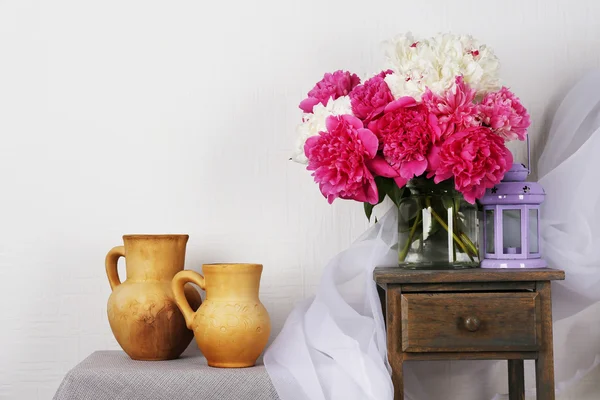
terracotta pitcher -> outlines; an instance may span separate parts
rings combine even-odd
[[[167,360],[179,357],[191,341],[193,334],[187,327],[183,316],[176,305],[171,287],[172,278],[184,268],[185,253],[188,235],[123,235],[124,246],[117,246],[110,250],[106,257],[106,270],[112,291],[108,301],[108,315],[110,326],[117,341],[126,353],[134,360]],[[201,302],[200,294],[192,287],[188,285],[185,289],[185,295],[191,306],[197,309]],[[117,270],[117,262],[120,257],[125,257],[127,279],[121,284]]]
[[[204,276],[192,271],[179,272],[173,280],[172,286],[176,301],[184,316],[188,327],[193,330],[198,346],[206,358],[209,366],[229,368],[237,368],[253,366],[266,345],[269,337],[271,327],[268,313],[259,299],[259,285],[263,266],[259,264],[207,264],[203,266]],[[188,282],[195,283],[206,292],[206,299],[195,313],[184,295],[184,285]]]

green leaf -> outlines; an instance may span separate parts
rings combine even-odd
[[[459,210],[458,209],[452,196],[446,195],[442,195],[441,198],[442,203],[444,208],[447,210],[452,208],[455,211],[453,212],[457,212]]]
[[[375,179],[376,185],[378,189],[378,205],[385,199],[385,197],[390,189],[395,186],[395,182],[391,179],[382,177],[376,177]],[[371,216],[375,205],[370,204],[368,203],[364,203],[364,209],[366,217],[370,221]],[[377,222],[377,220],[374,221]]]
[[[383,201],[385,197],[388,193],[395,183],[392,179],[388,178],[380,177],[375,177],[375,182],[377,186],[379,195],[379,204]]]
[[[399,206],[401,200],[404,196],[404,188],[399,188],[393,179],[389,178],[380,177],[376,177],[375,180],[378,189],[379,195],[379,204],[383,201],[386,195],[393,201],[396,206]]]
[[[402,202],[402,201],[405,196],[406,189],[405,187],[401,188],[399,188],[392,180],[393,184],[393,185],[389,190],[387,194],[397,207],[399,207]]]
[[[365,214],[368,220],[369,222],[370,220],[374,206],[374,205],[371,204],[366,202],[362,204],[364,204],[364,208]]]

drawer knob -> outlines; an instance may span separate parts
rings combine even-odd
[[[481,324],[481,323],[480,319],[474,316],[469,316],[465,318],[464,324],[466,329],[471,332],[474,332],[478,330]]]

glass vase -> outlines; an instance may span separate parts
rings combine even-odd
[[[398,214],[398,259],[400,267],[410,269],[452,269],[471,268],[479,266],[479,254],[478,237],[479,230],[477,205],[468,203],[460,193],[454,189],[454,183],[450,180],[435,184],[432,180],[421,177],[413,179],[407,183],[407,189],[411,191],[409,196],[403,198],[399,205]]]

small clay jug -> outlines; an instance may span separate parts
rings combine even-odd
[[[172,278],[184,268],[185,252],[189,235],[123,235],[124,246],[117,246],[110,250],[106,257],[106,270],[112,291],[108,301],[107,309],[110,326],[117,341],[126,353],[134,360],[167,360],[179,357],[191,341],[193,334],[187,327],[183,316],[176,305],[171,285]],[[185,296],[191,307],[197,309],[201,302],[200,294],[192,287],[188,285],[185,289]],[[126,265],[126,280],[121,284],[117,270],[117,262],[120,257],[125,257]]]
[[[269,314],[259,299],[259,285],[263,266],[259,264],[204,264],[203,269],[204,276],[192,271],[178,272],[172,283],[176,301],[184,316],[188,327],[193,330],[198,346],[206,358],[209,366],[227,368],[252,367],[268,342],[271,327]],[[184,295],[184,285],[188,282],[194,283],[206,292],[206,299],[195,313]]]

